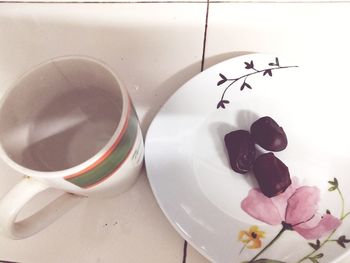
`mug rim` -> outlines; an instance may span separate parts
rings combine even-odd
[[[111,67],[101,60],[89,56],[81,55],[64,55],[50,58],[37,64],[18,76],[14,81],[10,83],[0,98],[0,110],[10,93],[16,86],[19,83],[26,77],[40,68],[49,64],[49,63],[67,60],[83,60],[92,62],[97,64],[113,76],[119,87],[118,87],[122,95],[123,104],[119,122],[108,142],[97,152],[92,156],[84,161],[72,167],[55,171],[41,171],[28,168],[16,162],[12,159],[10,157],[4,149],[2,144],[0,142],[0,157],[4,159],[6,163],[13,167],[16,170],[26,176],[43,178],[50,177],[50,178],[78,176],[78,174],[83,173],[87,170],[91,170],[100,163],[101,159],[104,159],[110,155],[108,153],[122,136],[129,117],[130,112],[132,107],[130,98],[124,86],[117,75],[114,72]]]

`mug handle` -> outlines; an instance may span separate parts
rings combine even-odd
[[[0,201],[0,232],[7,237],[14,239],[20,239],[28,237],[42,230],[61,216],[71,208],[78,203],[78,202],[82,197],[69,193],[65,193],[60,196],[34,214],[16,223],[16,219],[19,213],[26,204],[36,195],[50,188],[49,186],[30,177],[25,177],[10,190]]]

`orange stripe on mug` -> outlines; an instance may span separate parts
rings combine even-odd
[[[132,146],[127,154],[127,155],[123,161],[116,166],[116,168],[107,175],[100,180],[93,184],[89,185],[85,187],[82,188],[88,189],[93,187],[101,183],[110,177],[118,170],[119,170],[119,169],[128,158],[129,157],[132,150],[133,149],[136,142],[137,141],[135,141],[133,146]]]
[[[123,137],[128,127],[129,123],[130,116],[131,112],[131,105],[130,96],[129,99],[129,103],[128,110],[125,123],[119,135],[116,140],[110,148],[97,160],[92,164],[84,169],[74,174],[63,177],[66,179],[69,179],[77,177],[95,168],[106,159],[108,158],[118,145],[119,143]]]

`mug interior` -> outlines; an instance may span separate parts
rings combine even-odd
[[[117,129],[122,117],[123,109],[123,92],[119,82],[113,74],[102,65],[90,59],[74,58],[52,60],[39,66],[19,79],[3,98],[0,108],[0,143],[4,151],[10,159],[19,165],[28,169],[47,172],[52,171],[59,171],[71,168],[86,161],[98,153],[109,141]]]

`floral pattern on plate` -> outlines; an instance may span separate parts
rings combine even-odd
[[[317,187],[311,186],[301,186],[296,178],[293,178],[293,183],[289,186],[285,192],[275,197],[269,198],[262,194],[260,190],[256,188],[250,190],[247,197],[241,203],[242,209],[251,216],[258,220],[270,225],[281,225],[281,229],[273,239],[267,244],[249,261],[244,261],[244,263],[285,263],[287,262],[271,259],[257,259],[280,238],[285,231],[295,231],[307,240],[315,240],[307,243],[313,250],[295,263],[308,261],[314,263],[319,263],[324,255],[318,251],[329,242],[335,242],[340,246],[344,248],[350,241],[344,234],[334,239],[337,229],[345,218],[350,214],[350,211],[346,213],[344,211],[345,202],[336,177],[332,181],[328,181],[329,185],[328,191],[338,193],[341,201],[341,212],[339,217],[333,216],[328,208],[323,215],[318,210],[318,204],[320,200],[320,191]],[[239,240],[246,244],[243,248],[257,248],[261,247],[261,239],[265,233],[259,230],[256,226],[252,226],[248,232],[239,232]],[[251,246],[247,246],[250,242]],[[247,238],[243,239],[244,235]]]

